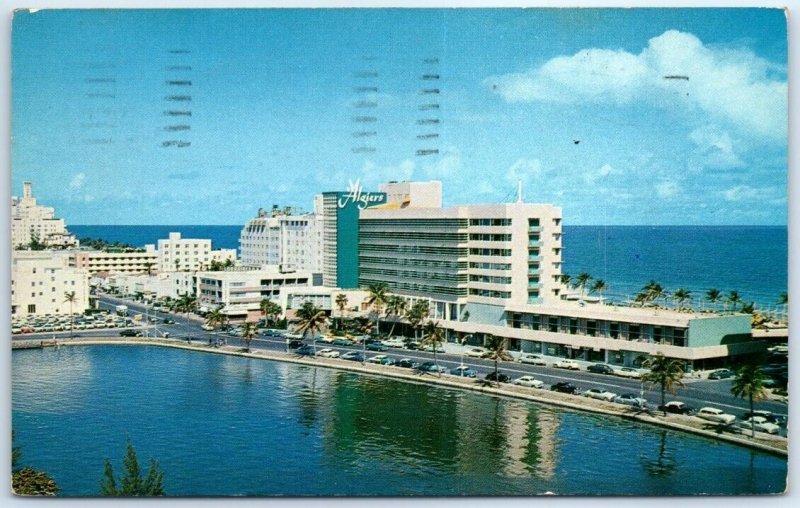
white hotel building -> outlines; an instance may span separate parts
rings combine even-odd
[[[466,338],[470,344],[482,344],[486,335],[508,337],[511,350],[637,367],[645,357],[659,353],[684,361],[697,368],[721,364],[727,356],[756,352],[766,347],[763,342],[752,340],[749,315],[690,313],[666,309],[636,308],[583,301],[568,301],[561,280],[562,239],[561,210],[552,205],[518,203],[462,206],[449,208],[365,209],[360,212],[359,225],[358,274],[360,287],[379,282],[386,283],[394,294],[430,302],[430,318],[440,321],[451,341]]]
[[[66,229],[63,219],[56,218],[54,208],[37,205],[37,201],[32,194],[32,182],[23,182],[23,194],[22,198],[12,197],[11,208],[11,246],[13,250],[22,245],[30,244],[34,234],[38,240],[49,247],[63,248],[76,246],[78,242]]]
[[[236,261],[236,249],[227,249],[211,250],[211,239],[191,239],[181,238],[180,232],[170,232],[167,239],[161,239],[157,240],[158,262],[158,272],[183,271],[193,271],[206,269],[212,261],[223,262],[228,260]]]
[[[11,317],[34,315],[55,314],[82,313],[89,307],[89,274],[87,270],[68,266],[68,256],[60,251],[14,251],[11,260]],[[75,298],[70,308],[70,303],[65,302],[66,294],[74,292]]]

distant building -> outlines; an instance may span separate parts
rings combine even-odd
[[[79,268],[85,268],[91,275],[103,272],[110,274],[149,274],[157,273],[159,269],[159,263],[158,254],[153,245],[146,245],[144,252],[121,252],[88,250],[72,251],[70,265]]]
[[[71,308],[72,313],[83,313],[89,306],[89,274],[87,270],[68,266],[68,256],[55,251],[43,251],[13,251],[11,261],[11,311],[12,317],[31,315],[58,314],[68,314],[70,310],[70,302],[65,302],[66,294],[75,293]]]
[[[32,182],[23,182],[23,194],[22,198],[12,197],[11,218],[11,244],[13,249],[30,244],[34,237],[41,243],[49,248],[63,248],[74,247],[78,245],[76,238],[67,231],[63,219],[56,218],[54,208],[50,207],[39,206],[32,194]]]
[[[235,261],[236,257],[236,249],[222,249],[218,251],[212,251],[211,239],[189,239],[181,238],[180,232],[170,232],[168,239],[159,239],[157,243],[158,259],[158,271],[162,272],[177,271],[193,271],[206,269],[210,266],[211,261],[224,262],[228,260]]]
[[[290,208],[279,209],[276,204],[269,215],[264,209],[259,209],[257,216],[249,221],[242,229],[240,237],[241,264],[251,266],[279,265],[283,269],[322,273],[322,231],[318,212],[320,208],[315,205],[315,213],[293,214]],[[321,204],[321,197],[316,200]]]

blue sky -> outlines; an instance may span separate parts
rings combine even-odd
[[[34,194],[70,224],[243,224],[261,207],[290,205],[310,210],[314,193],[343,189],[357,177],[368,190],[387,180],[442,180],[445,205],[512,201],[518,179],[524,182],[525,201],[560,205],[566,224],[787,224],[787,38],[784,12],[772,9],[511,9],[121,10],[17,12],[12,28],[12,194],[20,194],[23,180],[34,181]],[[172,141],[191,142],[188,146],[163,145]],[[439,151],[417,156],[418,149]],[[420,93],[436,87],[439,95]],[[165,116],[165,111],[192,112]]]

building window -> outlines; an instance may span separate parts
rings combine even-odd
[[[619,323],[613,322],[611,323],[610,324],[610,336],[615,339],[619,338],[620,332],[620,327]]]
[[[641,336],[641,329],[640,325],[635,325],[631,324],[628,328],[629,329],[628,338],[630,340],[639,340]]]
[[[34,304],[29,304],[27,307],[27,312],[30,313],[36,313],[36,305]]]

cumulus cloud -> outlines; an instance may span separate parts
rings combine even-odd
[[[541,162],[537,159],[518,159],[515,163],[510,166],[506,173],[506,180],[510,183],[516,185],[518,181],[522,181],[524,187],[526,186],[542,173]]]
[[[560,56],[526,72],[490,77],[484,83],[509,102],[611,103],[622,104],[634,101],[647,101],[667,107],[682,106],[733,124],[753,135],[773,139],[785,139],[788,120],[788,89],[786,80],[778,80],[770,76],[777,67],[748,50],[740,49],[735,50],[706,46],[693,34],[670,30],[650,40],[638,55],[623,50],[585,49],[571,56]]]
[[[85,183],[86,178],[85,174],[81,172],[73,176],[69,184],[69,189],[72,191],[78,191],[82,189]]]
[[[728,132],[723,131],[714,125],[707,125],[691,131],[689,138],[695,146],[688,160],[688,168],[694,170],[701,170],[705,168],[732,168],[739,167],[744,164],[735,152],[732,140]]]
[[[752,200],[759,197],[766,189],[759,189],[746,185],[738,185],[722,192],[723,196],[725,200],[734,202]]]

